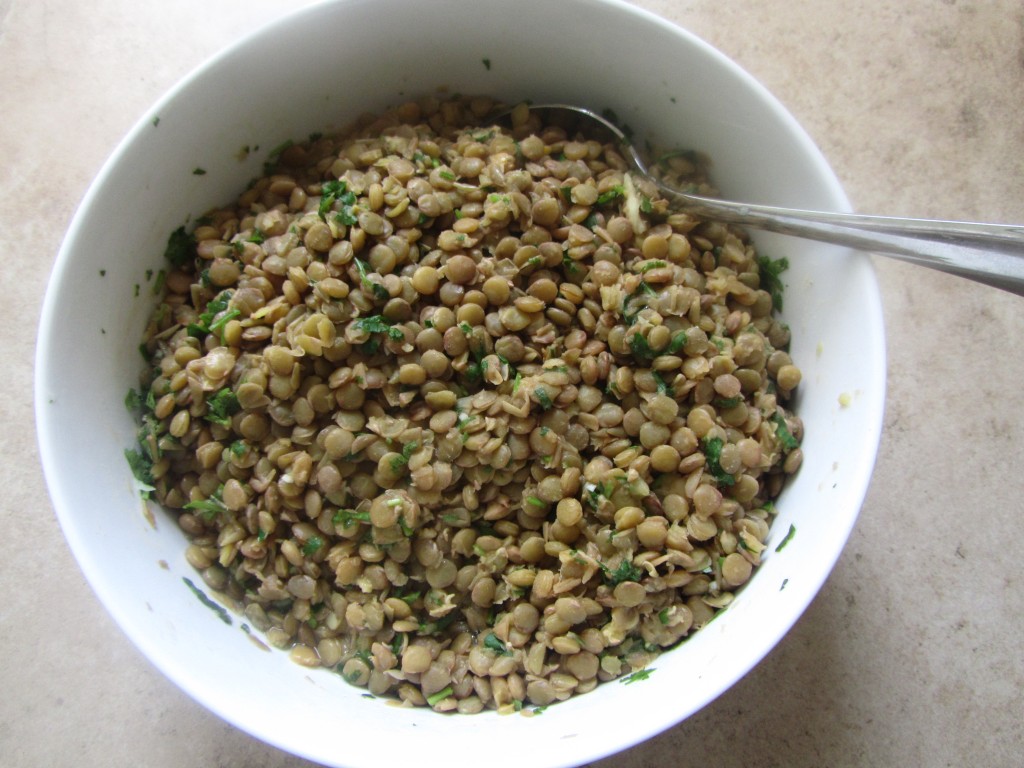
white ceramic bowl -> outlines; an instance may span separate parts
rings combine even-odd
[[[858,514],[874,462],[884,402],[884,338],[878,290],[865,255],[781,237],[757,236],[762,251],[789,259],[784,319],[792,326],[792,355],[805,373],[797,408],[806,426],[803,468],[782,496],[765,563],[724,615],[654,664],[656,671],[640,685],[609,684],[551,708],[542,716],[446,716],[367,700],[332,673],[302,669],[280,652],[267,653],[245,638],[238,619],[225,625],[184,586],[183,577],[198,578],[184,560],[185,538],[168,517],[147,522],[122,451],[133,443],[134,425],[122,402],[140,369],[137,341],[155,299],[145,287],[145,271],[159,269],[168,232],[212,206],[232,199],[259,170],[268,150],[286,139],[305,137],[444,85],[461,93],[487,93],[506,100],[554,100],[612,109],[640,136],[662,144],[698,148],[713,156],[715,181],[726,196],[754,201],[846,211],[848,202],[829,167],[807,135],[771,95],[727,58],[691,35],[635,7],[609,0],[518,0],[515,4],[461,0],[347,0],[310,7],[239,42],[188,77],[143,117],[106,164],[77,213],[60,252],[45,300],[38,345],[36,403],[40,449],[53,502],[71,548],[97,595],[131,639],[170,679],[218,715],[258,738],[325,764],[358,767],[414,762],[421,768],[475,764],[483,754],[489,768],[576,765],[624,749],[673,725],[707,704],[753,667],[793,625],[832,569]],[[774,551],[792,524],[797,533],[782,551]],[[239,161],[242,145],[264,148]]]

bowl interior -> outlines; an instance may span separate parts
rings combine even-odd
[[[793,329],[792,355],[805,374],[797,410],[806,424],[803,468],[785,492],[763,565],[727,612],[679,648],[659,658],[649,679],[633,686],[610,683],[531,718],[483,714],[470,720],[370,702],[332,673],[306,670],[245,640],[239,617],[225,624],[182,583],[198,577],[183,559],[185,539],[168,517],[149,522],[122,453],[133,442],[134,424],[122,401],[141,368],[136,344],[155,299],[151,287],[169,232],[212,206],[234,198],[279,142],[344,125],[356,117],[445,86],[452,92],[490,94],[506,100],[557,100],[613,110],[640,136],[660,145],[698,148],[712,156],[715,181],[727,197],[797,206],[846,210],[848,202],[824,159],[788,113],[754,80],[703,42],[657,18],[621,2],[521,0],[517,4],[349,0],[310,7],[242,41],[191,75],[145,115],[109,160],[80,207],[60,252],[44,305],[37,355],[36,405],[40,447],[50,492],[67,539],[92,587],[127,634],[168,677],[217,714],[259,738],[328,765],[371,766],[387,761],[381,745],[406,736],[420,766],[453,765],[483,754],[490,765],[574,765],[615,752],[664,729],[704,706],[750,669],[787,631],[817,592],[842,549],[862,502],[875,457],[884,400],[884,339],[877,286],[867,257],[841,249],[769,235],[755,238],[765,254],[790,258],[784,317]],[[783,551],[774,551],[792,525],[797,532]]]

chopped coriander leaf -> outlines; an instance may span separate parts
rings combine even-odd
[[[184,226],[180,226],[171,233],[171,235],[167,240],[167,247],[164,251],[164,257],[175,266],[183,266],[196,257],[196,239],[186,232]]]
[[[369,511],[360,511],[345,509],[340,509],[332,516],[332,522],[336,525],[346,528],[357,522],[370,523]]]
[[[358,319],[354,323],[354,327],[369,333],[386,333],[391,339],[396,341],[404,339],[404,333],[399,329],[394,327],[380,315],[374,315]]]
[[[781,551],[792,539],[796,533],[796,529],[795,525],[791,524],[785,536],[775,549],[776,553],[777,552]]]
[[[670,619],[669,614],[669,609],[665,608],[660,611],[658,615],[659,622],[663,625],[667,625]]]
[[[370,290],[377,299],[384,300],[390,298],[390,295],[384,286],[369,280],[367,264],[360,259],[354,259],[360,278],[360,282],[364,288]]]
[[[776,430],[776,434],[784,450],[789,451],[793,450],[799,447],[799,443],[790,431],[782,415],[777,410],[770,420],[775,424]]]
[[[197,167],[192,170],[193,175],[197,175],[199,176],[206,175],[207,171],[201,167]]]
[[[653,370],[651,372],[652,377],[655,381],[659,394],[669,394],[670,390],[668,383],[664,380],[659,371]]]
[[[483,57],[482,62],[485,67],[488,71],[491,69],[492,63],[490,58],[484,58]]]
[[[133,413],[142,410],[144,401],[141,391],[130,388],[125,397],[124,402],[126,409]]]
[[[241,311],[237,309],[231,309],[210,325],[209,330],[212,333],[222,334],[223,329],[229,321],[241,315]]]
[[[311,536],[305,543],[302,548],[302,553],[307,557],[313,556],[324,544],[323,540],[318,536]]]
[[[438,172],[440,177],[445,180],[454,181],[456,177],[455,174],[447,170],[443,170]]]
[[[159,295],[162,291],[164,287],[167,275],[166,270],[162,269],[157,272],[155,281],[152,287],[152,295]]]
[[[237,396],[230,388],[224,387],[207,400],[207,409],[206,420],[224,426],[230,426],[230,418],[241,409]]]
[[[623,185],[615,185],[610,189],[599,195],[597,199],[597,205],[605,205],[625,196],[625,189]]]
[[[266,238],[264,233],[258,228],[254,228],[253,232],[247,240],[249,242],[257,244],[260,244],[264,242]]]
[[[639,269],[640,273],[645,273],[654,269],[667,267],[667,263],[665,261],[657,260],[653,260],[643,264],[643,266]]]
[[[602,563],[599,564],[606,581],[609,585],[614,587],[623,582],[628,581],[634,581],[638,582],[644,577],[644,571],[640,568],[636,567],[629,558],[623,558],[614,571]]]
[[[484,646],[496,652],[500,655],[511,655],[504,642],[492,632],[486,635],[484,639]]]
[[[681,350],[687,344],[687,335],[685,330],[679,330],[671,338],[669,344],[665,350],[666,354],[673,355]]]
[[[462,332],[466,335],[470,335],[472,332],[472,326],[468,322],[462,321],[464,322],[460,322],[458,326]]]
[[[720,464],[721,452],[724,444],[721,438],[713,437],[704,439],[704,451],[706,458],[708,470],[719,485],[726,486],[731,486],[735,484],[735,480],[734,476],[723,470]]]
[[[328,213],[332,210],[336,202],[342,204],[342,209],[339,214],[346,220],[340,222],[350,226],[356,221],[351,209],[356,202],[356,195],[348,190],[346,182],[342,180],[330,180],[322,184],[321,198],[318,207],[318,215],[325,222]]]
[[[517,371],[513,384],[512,395],[516,394],[520,386],[521,382],[521,374]]]
[[[549,410],[552,406],[552,402],[546,390],[542,388],[536,388],[535,394],[539,403],[544,410]]]
[[[635,682],[645,680],[649,678],[651,674],[656,669],[652,668],[644,668],[634,672],[627,676],[620,678],[618,682],[628,685]]]
[[[452,695],[453,691],[452,686],[448,686],[443,689],[427,697],[427,704],[432,707],[435,706],[446,698]]]
[[[640,211],[645,214],[649,214],[653,212],[653,205],[651,199],[645,196],[641,196],[640,205]]]
[[[154,481],[152,474],[152,461],[147,455],[136,449],[133,448],[129,449],[125,449],[124,454],[134,477],[141,484],[147,486],[151,486]]]
[[[219,513],[227,511],[227,507],[216,492],[206,499],[195,500],[185,504],[183,508],[200,512],[202,517],[209,522],[213,520]],[[222,491],[219,487],[217,491]]]
[[[760,279],[761,287],[771,295],[775,309],[781,311],[783,307],[783,284],[781,280],[781,274],[789,268],[788,259],[784,257],[774,260],[767,256],[758,256],[756,260],[760,268]]]
[[[630,339],[629,344],[631,352],[636,360],[643,365],[649,365],[658,354],[649,346],[648,340],[638,333],[635,333]]]
[[[229,445],[229,452],[234,456],[240,458],[247,452],[247,446],[244,440],[236,440]]]

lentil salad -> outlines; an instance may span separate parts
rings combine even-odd
[[[636,673],[725,608],[758,565],[782,484],[800,465],[802,424],[788,407],[801,375],[788,354],[789,329],[777,319],[779,262],[765,260],[740,230],[671,210],[654,188],[630,176],[614,147],[542,122],[523,104],[511,112],[511,128],[480,124],[495,108],[491,100],[428,97],[363,121],[349,134],[286,145],[234,204],[207,213],[192,232],[172,235],[162,298],[145,331],[141,442],[135,466],[190,539],[186,559],[273,644],[304,666],[330,668],[371,693],[442,711],[474,712],[546,705]],[[708,192],[702,166],[690,155],[674,154],[659,168]]]

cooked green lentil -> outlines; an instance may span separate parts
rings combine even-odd
[[[351,134],[289,145],[269,175],[254,182],[234,204],[209,212],[194,230],[188,256],[167,274],[163,299],[146,328],[142,451],[150,457],[155,498],[174,514],[191,541],[185,556],[209,585],[301,666],[333,668],[354,685],[416,705],[466,713],[550,704],[638,670],[709,621],[758,566],[783,480],[800,465],[801,421],[785,408],[801,376],[787,352],[789,329],[774,317],[772,296],[761,287],[757,253],[741,231],[671,210],[653,187],[628,175],[616,148],[542,123],[522,105],[512,112],[512,128],[478,126],[494,105],[486,99],[422,99],[361,123]],[[675,181],[704,185],[701,169],[688,157],[675,156],[661,167]]]

